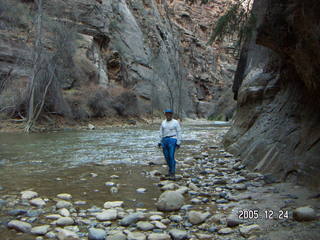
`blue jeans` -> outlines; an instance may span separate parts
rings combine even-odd
[[[177,139],[173,138],[162,138],[161,144],[162,144],[163,153],[166,161],[169,168],[169,174],[175,174],[176,168],[175,154]]]

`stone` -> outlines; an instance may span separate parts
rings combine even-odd
[[[197,239],[204,240],[212,240],[212,235],[210,234],[206,234],[198,233],[196,234],[197,238]]]
[[[166,225],[159,221],[153,221],[152,223],[154,224],[156,228],[161,229],[165,229],[168,227]]]
[[[138,222],[137,223],[137,228],[143,231],[147,231],[152,230],[155,226],[149,222],[144,221],[140,221]]]
[[[34,198],[38,197],[38,193],[33,191],[22,191],[21,194],[21,198],[24,199],[28,200]]]
[[[174,222],[177,222],[178,223],[182,221],[184,219],[179,215],[173,215],[169,217],[170,220]]]
[[[46,203],[43,199],[39,198],[35,198],[33,199],[32,199],[29,201],[31,205],[38,207],[40,207],[40,208],[46,205]]]
[[[87,124],[89,125],[87,126],[89,130],[94,130],[95,128],[95,126],[91,124]]]
[[[32,225],[26,222],[21,221],[17,220],[13,220],[8,223],[8,227],[16,230],[22,232],[27,233],[31,231],[32,227]]]
[[[188,211],[187,217],[188,215],[188,219],[190,223],[196,225],[204,222],[209,215],[210,217],[210,213],[206,212],[207,213],[203,213],[198,211],[190,211],[189,213]]]
[[[59,218],[56,222],[56,224],[59,226],[65,226],[72,225],[74,224],[74,220],[70,217],[63,217]]]
[[[110,202],[105,202],[104,204],[104,208],[108,209],[111,208],[122,207],[124,202],[122,201],[108,201]]]
[[[56,206],[58,209],[63,208],[70,208],[72,205],[72,203],[64,200],[60,200],[62,201],[58,201],[56,205]]]
[[[89,229],[88,238],[90,240],[105,240],[106,235],[106,231],[102,229],[95,228],[91,228]]]
[[[60,193],[62,194],[58,194],[57,197],[64,200],[71,200],[72,199],[72,195],[67,193]]]
[[[146,235],[140,232],[128,232],[127,236],[127,240],[146,240]]]
[[[45,235],[49,230],[50,226],[48,225],[43,225],[41,226],[34,227],[31,229],[31,233],[35,235]]]
[[[49,214],[51,215],[47,215],[45,218],[53,220],[56,220],[62,217],[61,215],[57,214]]]
[[[145,218],[145,214],[141,212],[136,212],[131,214],[130,214],[126,216],[120,221],[120,225],[123,226],[128,226],[135,223],[140,220],[144,219]]]
[[[56,239],[57,237],[57,235],[52,231],[50,231],[46,233],[45,236],[46,237],[50,239]]]
[[[192,183],[189,183],[188,187],[193,190],[195,191],[199,191],[200,190],[199,187],[197,187],[194,183],[190,182]]]
[[[218,231],[218,234],[225,235],[230,234],[234,232],[234,230],[228,227],[227,228],[223,228]]]
[[[137,191],[136,192],[140,193],[144,193],[148,190],[144,188],[139,188],[135,190]]]
[[[153,215],[148,218],[152,221],[159,221],[163,219],[163,217],[159,215]]]
[[[247,238],[252,235],[257,233],[261,232],[261,228],[260,226],[256,224],[252,224],[252,225],[245,226],[241,226],[239,230],[240,230],[240,234],[245,237]]]
[[[14,210],[10,210],[6,213],[8,213],[8,215],[12,216],[16,216],[23,215],[27,213],[27,210],[23,209],[12,209]]]
[[[171,229],[169,232],[169,233],[173,240],[184,240],[188,239],[188,233],[186,231],[178,229]]]
[[[59,210],[58,212],[61,216],[68,217],[70,216],[70,213],[68,209],[64,208],[60,209]]]
[[[163,233],[150,233],[152,234],[148,235],[148,240],[171,240],[171,238],[169,234]]]
[[[127,240],[127,236],[121,231],[112,231],[112,232],[108,234],[107,239],[108,240]]]
[[[57,236],[58,240],[80,240],[79,236],[75,232],[65,229],[57,229],[58,233]]]
[[[316,213],[314,209],[308,206],[303,206],[305,207],[300,207],[294,210],[293,213],[293,218],[297,221],[311,221],[316,219],[317,217]]]
[[[228,228],[229,227],[233,227],[237,226],[242,223],[241,219],[239,219],[237,215],[232,214],[228,216],[226,220]]]
[[[104,212],[98,213],[96,214],[96,218],[100,221],[108,221],[117,219],[117,210],[113,209],[109,209],[107,210],[102,211]]]
[[[170,190],[174,190],[178,188],[179,186],[177,184],[173,183],[168,183],[170,184],[167,184],[161,187],[161,190],[166,191]]]
[[[166,191],[160,195],[158,202],[156,204],[158,210],[163,211],[174,211],[178,210],[183,206],[184,202],[184,198],[182,194],[176,191]]]
[[[109,187],[117,185],[113,182],[107,182],[106,181],[105,186],[109,186]]]

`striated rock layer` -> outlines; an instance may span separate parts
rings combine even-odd
[[[319,171],[320,167],[320,98],[319,94],[320,86],[320,43],[319,39],[320,7],[316,0],[309,1],[289,0],[255,0],[253,10],[257,18],[257,27],[251,39],[243,48],[234,81],[233,89],[237,104],[237,109],[234,124],[224,139],[224,143],[229,151],[237,154],[243,158],[246,165],[253,169],[272,174],[282,180],[296,181],[319,189],[320,185]]]
[[[68,23],[78,34],[75,45],[75,51],[69,63],[70,76],[59,79],[59,87],[49,89],[49,97],[53,95],[55,100],[48,103],[45,107],[46,111],[77,119],[84,119],[90,117],[105,117],[119,115],[124,117],[145,115],[173,106],[183,117],[205,117],[222,114],[231,108],[227,102],[233,104],[231,93],[232,76],[235,70],[235,61],[230,53],[217,58],[216,48],[205,45],[211,30],[211,26],[225,9],[229,0],[225,0],[220,3],[203,5],[199,3],[190,6],[184,1],[164,1],[146,0],[142,1],[124,0],[115,1],[107,0],[58,0],[48,1],[44,0],[44,18],[59,23]],[[10,26],[12,16],[0,17],[0,73],[3,77],[0,82],[0,109],[12,115],[25,117],[26,91],[32,70],[32,46],[34,39],[34,28],[27,29],[21,25]],[[21,19],[30,25],[36,9],[33,1],[12,0],[11,6],[21,9],[31,9],[31,15]],[[47,51],[52,51],[51,34],[49,30],[42,38]],[[4,6],[0,5],[0,12]]]

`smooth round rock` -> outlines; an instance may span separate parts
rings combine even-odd
[[[60,200],[62,201],[58,201],[56,205],[56,206],[58,209],[63,208],[70,208],[72,205],[72,203],[64,200]]]
[[[300,207],[294,210],[293,213],[293,218],[297,221],[311,221],[316,219],[317,217],[316,213],[314,209],[308,206],[304,206],[306,207]]]
[[[248,237],[252,235],[260,232],[261,231],[261,227],[260,226],[256,224],[252,224],[252,225],[245,226],[241,226],[239,230],[240,230],[240,234],[245,237],[247,238]]]
[[[94,228],[90,228],[89,230],[88,239],[91,240],[105,240],[106,235],[106,231],[102,229]]]
[[[149,222],[144,221],[141,221],[137,222],[137,228],[143,231],[147,231],[151,230],[155,228],[155,226]]]
[[[71,200],[72,199],[72,195],[67,193],[60,193],[62,194],[58,194],[57,197],[64,200]]]
[[[111,208],[122,207],[122,206],[124,202],[122,201],[109,201],[104,203],[104,208],[108,209]]]
[[[188,219],[190,223],[196,225],[204,222],[206,219],[210,214],[211,213],[204,213],[197,211],[189,211],[187,217],[188,215]]]
[[[39,198],[35,198],[33,199],[32,199],[29,201],[31,205],[38,207],[40,207],[40,208],[46,205],[46,203],[43,199]]]
[[[117,210],[111,209],[107,209],[109,210],[106,210],[100,213],[96,214],[96,218],[100,221],[109,221],[117,219]]]
[[[123,226],[128,226],[132,224],[137,222],[138,221],[143,219],[144,217],[145,219],[145,214],[141,212],[135,212],[137,213],[133,213],[126,216],[120,221],[120,225]]]
[[[13,220],[8,223],[8,227],[14,229],[18,231],[27,233],[31,231],[32,227],[32,225],[26,222],[15,220]]]
[[[58,232],[57,236],[58,240],[80,240],[80,239],[77,233],[74,232],[66,229],[59,229],[57,230]]]
[[[160,195],[158,202],[156,204],[158,210],[163,211],[176,211],[180,209],[183,206],[184,202],[184,198],[182,194],[176,191],[166,191]]]
[[[48,225],[41,225],[43,226],[38,226],[31,229],[31,233],[35,235],[45,235],[49,230],[50,226]]]
[[[127,236],[127,240],[146,240],[146,238],[145,234],[144,234],[140,232],[128,232]]]
[[[188,233],[185,231],[178,229],[171,229],[169,232],[169,233],[173,240],[184,240],[188,239]]]
[[[72,225],[74,224],[74,220],[70,217],[63,217],[59,218],[56,222],[56,224],[59,226],[65,226]]]
[[[28,200],[34,198],[38,197],[38,193],[33,191],[22,191],[21,194],[21,198],[24,199]]]
[[[225,235],[230,234],[234,232],[234,230],[230,228],[223,228],[219,230],[218,233],[218,234]]]
[[[150,233],[152,234],[148,235],[148,240],[171,240],[171,238],[169,234],[163,233]]]

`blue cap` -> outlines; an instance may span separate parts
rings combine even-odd
[[[173,111],[171,109],[167,109],[163,112],[166,113],[173,113]]]

